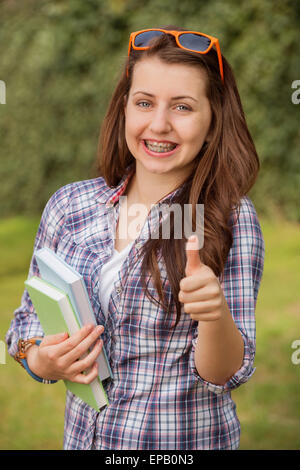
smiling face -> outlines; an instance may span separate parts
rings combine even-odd
[[[190,172],[192,162],[199,152],[208,136],[212,114],[210,104],[205,92],[205,73],[198,68],[181,64],[168,64],[155,57],[140,60],[134,67],[132,82],[125,108],[125,137],[129,150],[136,160],[136,165],[142,166],[144,171],[158,174],[169,173],[180,179],[185,178]]]

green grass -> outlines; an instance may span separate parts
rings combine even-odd
[[[290,347],[293,341],[300,338],[300,296],[299,292],[300,278],[300,225],[279,221],[261,221],[266,245],[266,253],[264,275],[259,294],[256,311],[257,327],[257,349],[255,363],[257,369],[251,380],[234,391],[232,395],[237,405],[237,410],[241,425],[241,449],[300,449],[300,396],[299,392],[300,374],[300,365],[291,364],[291,356],[294,350]],[[0,449],[62,449],[65,394],[65,389],[63,383],[45,386],[32,380],[26,372],[6,353],[6,364],[0,364],[1,383],[0,394]],[[0,339],[4,340],[5,334],[8,329],[15,309],[19,306],[25,279],[27,275],[38,221],[20,217],[1,221],[0,226],[0,251],[1,255],[0,278]]]
[[[0,449],[28,449],[32,450],[41,449],[62,449],[65,395],[65,385],[60,382],[54,385],[46,386],[35,381],[6,353],[6,364],[0,364],[0,414],[1,418],[0,435]],[[27,277],[29,264],[32,254],[34,240],[39,221],[35,219],[28,219],[20,217],[0,222],[0,251],[1,255],[0,276],[0,338],[3,342],[12,319],[14,310],[20,305],[20,301],[24,288],[24,281]]]
[[[255,363],[256,371],[250,381],[234,391],[232,395],[237,405],[237,410],[241,425],[241,449],[300,449],[300,396],[299,392],[300,374],[300,365],[294,365],[291,360],[291,356],[294,351],[290,346],[295,339],[300,339],[300,293],[299,289],[300,281],[300,224],[292,224],[279,220],[274,222],[266,221],[261,221],[266,247],[264,272],[256,308],[257,346]]]

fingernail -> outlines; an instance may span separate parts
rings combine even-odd
[[[189,237],[187,242],[186,243],[186,249],[191,250],[199,249],[199,244],[198,237],[195,235],[193,235]]]

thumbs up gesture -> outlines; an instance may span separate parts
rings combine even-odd
[[[193,234],[188,240],[186,244],[186,251],[187,261],[185,271],[186,277],[180,281],[179,301],[184,304],[184,311],[189,314],[192,319],[198,321],[211,321],[221,319],[225,299],[218,279],[210,267],[202,263],[199,253],[199,242],[197,236]]]

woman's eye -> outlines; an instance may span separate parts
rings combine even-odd
[[[144,101],[137,103],[137,105],[143,108],[146,106],[140,106],[143,104],[149,105],[147,104],[150,104]]]
[[[183,105],[179,105],[176,107],[181,107],[186,108],[184,110],[190,111],[190,107],[189,109],[187,106]]]

